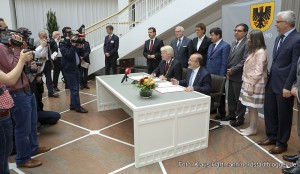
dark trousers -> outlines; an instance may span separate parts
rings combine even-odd
[[[60,71],[62,71],[61,62],[61,57],[57,57],[57,59],[55,60],[53,60],[54,69],[53,74],[53,87],[56,88],[57,88],[58,82]]]
[[[225,105],[225,95],[222,95],[221,98],[220,102],[220,106],[218,108],[218,113],[222,116],[226,116]],[[223,92],[225,93],[225,88],[224,86]]]
[[[13,133],[12,120],[10,116],[6,116],[8,117],[0,117],[0,173],[3,174],[7,174],[11,173],[9,171],[8,158],[10,155],[12,151],[13,145]]]
[[[243,82],[237,82],[230,80],[229,79],[228,96],[228,105],[229,117],[234,117],[234,119],[237,115],[237,119],[243,121],[244,121],[244,117],[246,109],[247,108],[243,105],[242,105],[240,100],[239,99],[242,83]]]
[[[57,123],[57,122],[61,117],[61,116],[58,112],[48,111],[37,111],[38,117],[38,121],[43,125],[52,125]]]
[[[276,146],[281,147],[287,147],[287,143],[290,137],[292,123],[293,109],[293,105],[294,97],[285,98],[280,94],[276,94],[271,91],[271,89],[266,88],[265,100],[264,105],[264,112],[265,124],[266,134],[269,139],[273,141],[276,141]]]
[[[148,74],[152,74],[153,71],[158,67],[159,63],[159,61],[155,60],[148,60],[147,62]]]
[[[82,87],[86,87],[87,85],[88,71],[88,69],[86,68],[81,67],[80,70],[80,86]]]
[[[52,68],[52,62],[51,64],[50,60],[47,60],[45,63],[44,69],[43,72],[45,76],[46,80],[46,84],[48,91],[48,96],[52,96],[54,93],[53,88],[53,84],[51,72]]]
[[[110,68],[112,68],[113,74],[117,74],[117,57],[113,57],[109,56],[111,57],[105,57],[105,75],[109,75],[110,73]]]
[[[70,108],[80,109],[80,104],[79,87],[79,70],[75,70],[77,71],[67,72],[65,72],[66,79],[68,82],[70,90]]]

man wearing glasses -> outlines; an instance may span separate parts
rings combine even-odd
[[[222,121],[226,121],[233,120],[230,124],[234,127],[241,126],[244,122],[244,117],[246,109],[247,108],[243,105],[242,105],[239,99],[242,83],[242,79],[243,69],[244,63],[247,57],[248,52],[247,43],[248,26],[245,24],[241,23],[236,26],[234,32],[234,36],[236,40],[232,43],[230,52],[227,63],[227,78],[229,79],[228,96],[228,110],[229,114],[224,118],[223,117]]]

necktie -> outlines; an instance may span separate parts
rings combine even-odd
[[[277,52],[278,51],[284,39],[285,35],[281,35],[279,41],[277,48]]]
[[[152,51],[153,47],[153,40],[151,40],[150,43],[150,51]]]
[[[232,52],[234,52],[237,47],[237,46],[239,42],[237,41],[236,41],[232,49]]]
[[[215,51],[216,45],[217,44],[213,44],[212,53]]]
[[[194,71],[192,69],[191,75],[189,81],[189,85],[187,86],[193,86],[193,81]]]
[[[79,65],[80,61],[79,57],[77,53],[75,53],[76,61],[76,65]]]
[[[111,40],[112,36],[110,34],[109,36],[109,40]]]
[[[181,44],[181,39],[179,39],[178,42],[177,47],[178,52],[179,51]]]
[[[166,76],[169,68],[169,64],[170,63],[166,62],[165,70],[165,74]]]

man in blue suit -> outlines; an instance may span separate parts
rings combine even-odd
[[[183,35],[184,33],[184,28],[181,26],[177,26],[175,29],[175,33],[176,37],[175,39],[171,41],[171,47],[173,48],[174,52],[174,58],[180,61],[182,65],[183,68],[187,68],[188,66],[188,60],[193,51],[192,43],[191,39],[188,38]]]
[[[211,76],[209,73],[203,65],[203,58],[201,54],[197,53],[191,55],[188,62],[189,68],[187,71],[187,75],[186,79],[181,80],[171,79],[172,84],[180,85],[186,87],[186,91],[190,92],[192,91],[196,91],[207,95],[210,94],[211,90]]]
[[[61,62],[61,65],[65,74],[65,76],[70,88],[70,110],[75,110],[76,112],[83,113],[87,113],[88,111],[82,107],[81,107],[80,103],[79,88],[80,79],[79,72],[80,59],[79,54],[79,45],[73,40],[76,40],[76,36],[72,36],[71,28],[69,27],[64,27],[62,31],[64,36],[65,40],[64,42],[60,42],[60,50],[63,58]]]
[[[117,74],[117,60],[119,57],[118,53],[119,43],[119,38],[117,35],[113,34],[113,30],[114,30],[113,26],[109,25],[106,28],[108,34],[105,38],[104,45],[103,50],[104,48],[105,60],[105,74],[108,75],[110,74],[110,68],[112,68],[113,74]]]
[[[274,154],[280,154],[287,150],[288,142],[290,136],[291,130],[293,111],[293,106],[294,98],[291,94],[291,88],[296,79],[296,74],[297,62],[300,55],[300,37],[295,28],[295,23],[296,19],[294,11],[282,11],[277,14],[276,27],[280,35],[276,38],[273,50],[273,61],[269,72],[269,78],[266,85],[265,90],[264,113],[266,134],[268,138],[266,140],[257,142],[260,145],[274,145],[276,146],[269,150],[269,153]]]
[[[222,40],[222,30],[219,28],[212,28],[210,31],[210,36],[213,43],[209,46],[208,50],[206,67],[209,73],[212,74],[226,77],[227,67],[227,62],[230,52],[231,48],[229,44]],[[220,119],[225,118],[226,111],[225,110],[225,96],[221,96],[221,105],[218,109],[218,113],[215,117],[215,119]]]

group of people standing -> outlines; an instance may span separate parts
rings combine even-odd
[[[152,75],[171,82],[185,86],[187,91],[192,91],[196,89],[202,90],[195,90],[209,95],[211,78],[205,75],[212,74],[227,77],[228,82],[228,115],[226,115],[225,106],[225,95],[221,99],[221,105],[217,110],[216,120],[229,121],[231,126],[236,127],[243,125],[245,119],[244,117],[247,107],[250,120],[250,125],[244,129],[240,129],[240,134],[246,136],[255,135],[257,131],[258,109],[264,108],[265,127],[267,139],[256,143],[263,146],[274,145],[268,152],[272,154],[281,154],[287,150],[289,137],[291,132],[293,108],[294,96],[296,96],[299,104],[299,96],[298,91],[300,75],[295,72],[300,69],[299,57],[300,55],[300,35],[295,28],[296,17],[294,11],[282,11],[277,14],[275,25],[279,34],[275,41],[269,69],[268,68],[268,59],[267,48],[263,33],[259,30],[253,30],[248,34],[249,29],[247,25],[243,23],[236,25],[234,32],[235,41],[230,45],[222,39],[222,29],[213,27],[210,31],[210,40],[205,34],[206,28],[203,23],[196,25],[195,29],[197,37],[191,40],[183,35],[184,29],[181,25],[175,28],[176,38],[170,42],[170,46],[165,46],[162,40],[156,38],[156,30],[152,27],[148,29],[148,34],[150,39],[145,42],[143,54],[147,61],[148,73]],[[283,173],[300,173],[300,165],[293,166],[295,167],[283,169]],[[285,154],[283,158],[288,161],[295,162],[299,160],[300,154],[290,156]],[[182,80],[181,72],[188,67],[186,77]],[[298,132],[300,132],[300,121],[298,121]],[[200,78],[195,78],[193,74]]]

